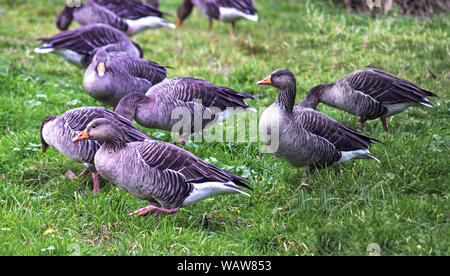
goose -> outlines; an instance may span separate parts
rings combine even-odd
[[[131,120],[135,119],[138,124],[146,127],[173,131],[175,126],[180,126],[181,119],[173,113],[176,109],[182,111],[182,119],[190,127],[184,127],[180,128],[180,144],[184,145],[186,137],[225,120],[233,114],[247,110],[252,111],[257,111],[245,103],[244,99],[254,99],[252,95],[246,93],[242,93],[226,87],[218,86],[212,83],[202,79],[191,77],[178,77],[169,79],[151,87],[145,95],[138,93],[133,93],[123,97],[114,111]],[[194,113],[200,110],[199,117]],[[202,118],[201,123],[195,118]]]
[[[67,5],[57,18],[56,25],[60,31],[66,31],[74,18],[80,25],[86,25],[98,23],[106,24],[116,28],[124,32],[128,35],[133,35],[143,31],[149,28],[162,27],[175,28],[174,24],[166,22],[163,18],[163,13],[156,8],[145,4],[138,0],[119,1],[115,0],[89,0],[85,3],[79,3],[79,5]]]
[[[123,96],[133,92],[141,93],[143,94],[148,91],[151,86],[160,82],[166,78],[166,70],[165,66],[135,56],[125,52],[108,52],[100,47],[95,53],[91,63],[85,72],[83,80],[84,90],[91,96],[104,104],[115,107]]]
[[[232,27],[232,34],[235,34],[235,22],[240,19],[246,19],[254,22],[258,21],[257,11],[253,4],[252,0],[185,0],[179,7],[177,13],[177,23],[180,27],[183,22],[191,13],[194,6],[196,6],[207,18],[209,22],[209,30],[211,31],[213,23],[213,20],[219,20],[225,22],[230,22]]]
[[[323,84],[316,86],[309,91],[305,99],[304,105],[311,108],[316,109],[319,103],[323,103],[337,108],[358,116],[360,127],[364,127],[365,121],[380,118],[385,132],[389,131],[386,120],[386,118],[404,111],[409,107],[422,105],[431,107],[434,104],[426,97],[437,97],[437,95],[431,92],[421,88],[412,82],[402,79],[390,73],[378,69],[370,68],[366,68],[356,71],[342,78],[336,82],[327,84]]]
[[[101,47],[108,51],[124,51],[130,54],[138,57],[142,57],[143,53],[141,48],[138,44],[133,42],[122,32],[108,25],[102,24],[91,24],[67,31],[59,33],[49,38],[40,38],[37,40],[46,43],[42,46],[34,49],[34,52],[41,54],[54,53],[61,55],[64,59],[77,66],[82,67],[87,67],[90,63],[95,49]]]
[[[135,141],[147,139],[151,139],[149,136],[133,126],[132,122],[113,112],[101,107],[82,107],[67,111],[60,116],[50,115],[43,120],[40,127],[40,136],[42,152],[46,152],[49,146],[56,148],[61,153],[70,159],[76,162],[82,162],[87,168],[78,176],[83,176],[91,171],[94,185],[93,192],[99,193],[98,175],[94,163],[94,157],[96,152],[100,147],[103,142],[95,141],[85,141],[78,143],[74,143],[71,139],[84,130],[90,121],[99,118],[106,118],[121,127],[126,141]],[[73,173],[69,170],[67,174],[72,178],[76,178]]]
[[[302,102],[294,106],[296,94],[296,79],[293,73],[286,69],[278,69],[266,78],[256,83],[260,85],[267,85],[275,87],[280,90],[276,101],[261,114],[259,125],[260,137],[264,144],[268,146],[267,151],[278,157],[286,160],[295,167],[305,167],[305,173],[312,168],[321,168],[344,162],[356,158],[361,159],[370,158],[378,162],[380,161],[368,151],[369,146],[377,141],[354,130],[313,109],[303,106]]]
[[[125,137],[125,130],[115,123],[105,118],[101,118],[90,122],[84,131],[73,139],[74,142],[86,140],[93,140],[104,143],[95,154],[94,161],[95,166],[100,176],[114,183],[139,199],[146,200],[149,205],[129,214],[131,216],[142,216],[152,212],[172,214],[177,212],[179,207],[191,205],[201,200],[217,194],[232,193],[240,193],[248,196],[250,195],[239,187],[250,189],[248,180],[221,169],[204,161],[187,151],[165,142],[154,140],[146,140],[127,143]]]

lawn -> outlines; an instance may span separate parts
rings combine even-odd
[[[258,23],[238,21],[236,36],[231,36],[230,25],[216,22],[211,33],[203,15],[197,9],[177,30],[165,29],[149,30],[132,38],[143,47],[145,58],[170,66],[168,77],[194,76],[241,91],[254,94],[256,98],[247,102],[257,109],[268,106],[276,99],[277,89],[256,86],[256,82],[278,68],[289,68],[297,77],[297,102],[312,87],[320,83],[332,82],[355,70],[369,66],[385,70],[413,82],[439,95],[434,107],[411,108],[388,121],[391,133],[384,133],[380,121],[369,121],[362,132],[381,141],[370,149],[381,160],[380,164],[370,160],[357,160],[313,173],[303,182],[303,169],[297,169],[269,154],[260,153],[261,142],[187,142],[185,149],[205,160],[249,179],[253,190],[250,197],[235,195],[215,197],[182,209],[174,215],[161,215],[157,217],[131,218],[126,214],[147,204],[102,179],[100,195],[91,195],[92,181],[89,177],[73,181],[62,177],[68,169],[80,173],[84,165],[72,162],[53,148],[44,153],[40,150],[39,127],[43,118],[51,114],[59,115],[71,108],[101,105],[84,92],[82,82],[84,70],[63,61],[58,55],[37,55],[32,50],[40,44],[35,39],[56,34],[55,17],[64,5],[64,0],[0,0],[0,245],[0,255],[353,255],[368,255],[367,246],[372,243],[378,244],[382,255],[449,255],[449,144],[449,120],[450,18],[447,13],[427,19],[387,15],[374,19],[367,15],[349,14],[327,1],[297,0],[254,0],[260,19]],[[341,111],[320,104],[319,110],[350,126],[357,127],[357,118]],[[180,0],[161,0],[161,9],[175,15]],[[140,128],[156,138],[171,142],[169,132]],[[427,71],[428,65],[436,79]]]

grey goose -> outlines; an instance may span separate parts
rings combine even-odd
[[[79,175],[81,176],[91,171],[94,184],[93,193],[99,193],[98,176],[94,163],[94,157],[96,152],[100,147],[103,142],[95,141],[84,141],[79,143],[75,143],[71,140],[82,131],[92,120],[100,118],[106,118],[121,127],[123,130],[125,140],[129,142],[143,140],[151,138],[141,131],[133,126],[132,122],[113,112],[101,107],[82,107],[67,111],[59,116],[50,115],[43,120],[40,127],[40,138],[42,146],[42,151],[45,152],[51,146],[57,149],[61,153],[73,161],[83,163],[87,168]],[[70,170],[68,173],[73,174]]]
[[[278,69],[265,79],[256,84],[261,85],[269,85],[281,89],[275,102],[262,113],[259,125],[260,136],[263,143],[269,146],[269,150],[276,156],[286,160],[295,167],[320,168],[344,162],[354,158],[371,158],[379,162],[367,149],[377,141],[352,129],[313,109],[305,107],[301,104],[294,106],[296,91],[296,79],[293,73],[286,69]]]
[[[56,23],[59,30],[66,31],[74,19],[81,25],[86,25],[100,23],[109,25],[122,31],[128,35],[132,35],[143,31],[149,28],[162,27],[175,28],[174,24],[166,22],[163,18],[163,13],[156,8],[145,4],[138,0],[119,1],[117,0],[89,0],[84,3],[79,3],[79,5],[66,5],[65,9],[58,15]]]
[[[437,95],[420,87],[413,83],[381,70],[372,68],[366,68],[354,72],[333,83],[319,85],[313,88],[308,93],[302,105],[315,109],[320,102],[337,108],[358,116],[360,125],[362,128],[367,120],[373,120],[379,118],[382,122],[385,132],[388,132],[388,128],[386,118],[402,112],[409,107],[422,105],[427,106],[433,106],[433,103],[426,97],[437,97]]]
[[[253,99],[254,97],[250,94],[238,92],[230,88],[219,86],[202,79],[190,77],[179,77],[168,79],[151,87],[145,95],[138,93],[129,94],[122,99],[114,111],[131,120],[134,118],[138,124],[147,127],[172,131],[173,127],[183,119],[188,119],[183,116],[189,117],[187,123],[190,127],[180,128],[180,143],[184,144],[186,138],[190,135],[198,132],[207,127],[211,127],[216,124],[223,121],[236,112],[241,112],[247,110],[254,111],[256,110],[245,103],[244,99]],[[182,118],[173,114],[173,110],[177,109],[186,112],[182,114]],[[202,118],[201,123],[197,122],[195,113],[197,110],[201,112],[198,116]]]
[[[133,216],[157,212],[171,214],[176,213],[179,207],[191,205],[203,199],[217,194],[230,193],[239,193],[249,195],[241,187],[249,189],[248,180],[219,168],[204,161],[187,151],[165,142],[154,140],[149,140],[127,143],[124,130],[117,124],[107,119],[96,119],[88,124],[87,128],[76,137],[72,141],[95,140],[103,144],[95,154],[94,163],[99,175],[114,183],[136,197],[147,201],[149,205],[129,214]]]
[[[87,67],[90,63],[96,49],[101,47],[108,51],[123,51],[138,57],[142,57],[143,53],[141,48],[138,44],[133,42],[123,33],[119,30],[104,24],[91,24],[67,31],[61,32],[49,38],[40,38],[37,40],[46,43],[40,47],[34,49],[35,52],[40,54],[53,53],[61,55],[67,61],[80,67]]]
[[[165,66],[137,57],[126,52],[108,52],[101,48],[96,51],[91,63],[85,72],[83,80],[84,90],[91,96],[104,104],[115,107],[122,97],[130,93],[146,93],[152,85],[159,83],[166,78],[166,70]]]
[[[232,27],[232,33],[235,34],[235,22],[241,19],[245,19],[256,22],[258,19],[257,11],[253,4],[252,0],[185,0],[179,7],[177,13],[177,24],[180,26],[183,22],[191,13],[195,5],[207,18],[209,23],[209,30],[212,29],[213,20],[219,20],[225,22],[230,22]]]

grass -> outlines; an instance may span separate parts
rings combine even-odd
[[[380,121],[367,122],[364,133],[381,141],[370,150],[381,160],[381,164],[367,160],[357,160],[311,174],[305,183],[301,182],[302,169],[296,169],[271,155],[260,153],[260,143],[187,143],[186,149],[205,160],[250,179],[253,190],[251,198],[235,195],[216,197],[182,209],[176,215],[131,219],[126,214],[141,207],[146,203],[103,180],[100,194],[96,197],[90,193],[92,186],[90,178],[73,181],[60,178],[69,168],[78,174],[84,167],[69,160],[54,149],[50,149],[44,154],[40,151],[39,128],[42,119],[49,114],[60,114],[71,108],[101,105],[82,91],[83,70],[66,63],[57,55],[37,55],[31,50],[38,45],[35,38],[56,34],[55,17],[63,6],[63,0],[25,1],[0,0],[0,10],[6,8],[0,18],[0,241],[0,255],[69,255],[75,252],[84,255],[367,255],[366,247],[371,243],[378,243],[382,255],[449,255],[449,114],[450,102],[448,89],[450,29],[448,13],[431,19],[385,16],[374,19],[366,15],[350,14],[333,6],[330,1],[254,1],[259,11],[260,23],[239,21],[236,36],[231,37],[229,24],[217,23],[209,33],[206,20],[197,9],[181,28],[174,30],[163,29],[151,30],[134,37],[143,47],[145,57],[172,67],[168,76],[196,76],[237,90],[254,94],[257,98],[248,103],[257,108],[268,106],[274,101],[277,92],[274,88],[258,87],[254,84],[279,67],[289,68],[296,74],[298,83],[297,102],[315,84],[334,81],[354,70],[369,66],[377,67],[398,75],[440,95],[434,108],[411,108],[389,121],[391,133],[383,133]],[[318,109],[337,120],[356,127],[358,119],[343,112],[321,105]],[[174,14],[179,1],[169,0],[161,2],[161,9]],[[140,128],[166,141],[171,141],[168,132]],[[428,65],[437,77],[433,80],[427,70]]]

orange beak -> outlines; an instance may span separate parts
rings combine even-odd
[[[182,25],[183,21],[181,18],[177,18],[177,25],[180,26]]]
[[[272,84],[271,77],[272,76],[268,76],[268,77],[262,80],[257,82],[257,85],[268,85]]]
[[[73,139],[73,142],[76,142],[82,140],[86,140],[90,139],[90,138],[87,133],[87,129],[85,129],[85,130],[81,132],[78,136]]]
[[[103,62],[99,62],[101,63],[98,63],[97,68],[96,67],[99,77],[103,77],[105,73],[106,67],[104,63]]]
[[[58,32],[60,33],[64,31],[59,29]]]

